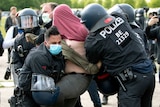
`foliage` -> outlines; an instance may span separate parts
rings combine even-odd
[[[142,7],[142,8],[147,6],[147,4],[145,0],[139,0],[135,2],[135,8],[137,8]]]
[[[4,24],[5,26],[6,17],[2,17],[1,21],[0,22],[0,30],[3,36],[4,38],[6,34]]]
[[[109,8],[116,4],[121,3],[127,3],[131,5],[136,8],[144,7],[148,6],[153,8],[156,7],[160,7],[160,5],[159,0],[150,0],[150,2],[148,3],[144,0],[1,0],[0,7],[1,10],[8,11],[11,6],[16,6],[19,10],[24,8],[28,7],[36,9],[40,9],[40,5],[43,3],[48,2],[57,2],[59,4],[67,4],[71,6],[73,8],[82,8],[86,6],[87,4],[95,2],[100,4],[107,8]]]
[[[160,5],[159,0],[150,0],[150,2],[148,4],[149,7],[154,8],[160,7]]]

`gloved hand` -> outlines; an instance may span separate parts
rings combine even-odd
[[[35,42],[35,40],[39,37],[37,35],[30,33],[26,33],[25,36],[27,42],[31,42],[33,45]]]

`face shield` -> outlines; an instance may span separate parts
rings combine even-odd
[[[59,94],[60,89],[59,87],[55,87],[54,79],[50,77],[46,76],[42,74],[37,74],[33,73],[32,76],[31,89],[33,98],[36,103],[40,105],[52,105],[57,101]]]
[[[54,79],[50,77],[46,76],[42,74],[32,74],[32,78],[31,89],[33,91],[54,91],[56,89]]]
[[[37,16],[20,16],[20,23],[19,24],[21,25],[19,25],[21,29],[32,28],[39,26],[38,25],[38,20]]]

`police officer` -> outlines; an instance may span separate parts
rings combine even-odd
[[[88,5],[82,10],[81,17],[82,21],[90,31],[90,33],[86,40],[85,45],[86,51],[86,55],[89,61],[95,64],[99,61],[102,61],[102,67],[107,68],[103,72],[107,71],[110,75],[115,77],[118,81],[120,85],[118,93],[118,106],[121,107],[151,107],[152,105],[152,98],[155,86],[155,77],[153,73],[153,68],[151,60],[148,59],[145,49],[142,42],[138,39],[137,35],[132,30],[132,29],[124,16],[120,14],[115,14],[114,16],[110,16],[102,6],[98,4],[93,3]]]
[[[23,65],[24,61],[30,50],[31,49],[36,46],[34,45],[36,44],[29,42],[27,42],[26,38],[26,34],[30,35],[34,35],[33,34],[37,36],[37,37],[42,34],[43,34],[43,30],[38,26],[38,17],[34,10],[29,8],[24,8],[26,9],[21,10],[19,13],[17,18],[18,20],[19,25],[18,30],[20,36],[16,37],[14,42],[13,49],[12,53],[11,64],[13,64],[13,72],[14,72],[18,73],[18,69],[20,69]],[[17,86],[17,82],[16,80],[16,84]]]
[[[145,23],[144,10],[143,8],[140,8],[136,10],[135,13],[135,19],[136,21],[140,27],[140,28],[144,30],[146,26]]]
[[[108,10],[109,13],[114,15],[114,13],[116,14],[117,12],[123,14],[125,16],[129,23],[131,27],[135,32],[137,35],[138,33],[137,37],[139,35],[140,37],[139,38],[143,43],[146,51],[149,56],[149,47],[148,40],[146,34],[143,30],[144,29],[141,29],[138,25],[135,20],[135,14],[134,9],[131,5],[123,3],[124,4],[117,4],[112,7]]]
[[[159,54],[160,46],[160,30],[159,32],[160,26],[154,27],[152,27],[156,25],[155,24],[159,23],[160,19],[156,16],[153,16],[148,22],[148,26],[146,28],[146,33],[149,39],[154,40],[156,39],[157,41],[157,52],[158,50],[157,55],[157,63],[160,64],[160,52]],[[160,72],[159,74],[159,81],[160,79]],[[159,72],[160,70],[160,66],[158,70]]]
[[[54,79],[55,83],[60,79],[61,74],[64,69],[64,60],[62,54],[62,48],[60,44],[61,42],[61,37],[56,27],[54,26],[53,26],[46,32],[45,39],[44,43],[40,44],[37,49],[31,51],[27,57],[24,64],[19,76],[19,86],[26,94],[28,98],[32,99],[32,96],[30,92],[31,86],[31,77],[33,80],[32,76],[32,73],[38,74],[42,74],[46,76],[51,77]],[[54,92],[51,92],[52,89],[51,89],[47,91],[49,92],[48,93],[44,92],[44,91],[40,93],[36,94],[36,92],[32,94],[35,101],[39,104],[45,105],[46,103],[46,106],[49,105],[53,104],[53,100],[55,100],[50,97],[53,96],[54,96],[55,89]],[[42,80],[38,85],[39,88],[41,83],[43,84],[44,80]],[[34,81],[38,81],[38,76],[37,79]],[[44,85],[42,88],[46,88]],[[37,97],[38,94],[41,97]],[[50,82],[50,85],[53,85],[53,83],[51,84]],[[28,100],[26,99],[25,101],[27,102]],[[32,104],[31,106],[28,107],[32,107]],[[28,79],[23,79],[26,78]],[[53,88],[54,90],[54,87]]]

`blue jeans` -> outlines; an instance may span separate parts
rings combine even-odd
[[[101,104],[100,98],[99,95],[97,88],[97,84],[96,84],[95,80],[92,79],[88,88],[88,91],[92,101],[93,101],[94,107],[102,107]]]

